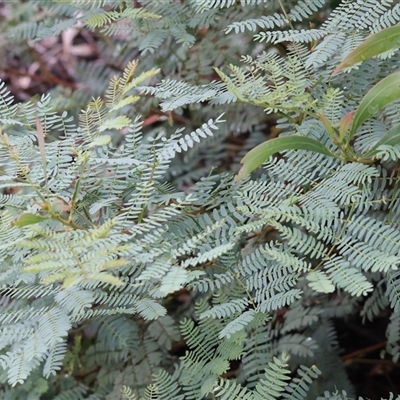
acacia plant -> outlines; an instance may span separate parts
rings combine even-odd
[[[333,318],[343,319],[358,313],[372,321],[383,310],[391,310],[384,357],[397,363],[400,352],[400,234],[399,164],[400,58],[400,4],[392,0],[186,0],[96,0],[40,1],[5,2],[1,5],[0,64],[6,80],[22,71],[15,67],[37,63],[43,71],[26,76],[40,81],[47,94],[10,93],[4,80],[0,85],[0,390],[1,399],[127,399],[158,400],[241,399],[348,399],[355,394],[342,362]],[[57,78],[41,57],[39,49],[72,42],[71,33],[97,49],[93,59],[71,56],[68,80]]]

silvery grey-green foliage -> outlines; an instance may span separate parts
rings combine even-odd
[[[14,45],[23,49],[36,40],[50,37],[78,24],[108,37],[110,46],[99,44],[99,51],[127,68],[108,85],[110,67],[77,64],[75,74],[83,89],[71,94],[58,88],[30,102],[16,104],[3,82],[0,88],[0,214],[0,288],[0,392],[3,399],[36,398],[75,399],[259,399],[352,398],[353,392],[338,355],[339,347],[331,319],[356,313],[362,305],[362,315],[370,320],[390,304],[392,314],[387,331],[387,354],[396,361],[399,355],[399,309],[400,276],[396,270],[400,262],[398,148],[382,148],[378,161],[370,165],[350,163],[305,151],[290,151],[265,163],[262,175],[233,184],[233,171],[224,170],[228,135],[251,134],[242,151],[231,156],[231,169],[237,168],[241,156],[261,140],[270,113],[278,113],[282,135],[297,134],[319,140],[333,152],[337,151],[317,114],[322,113],[336,126],[344,115],[353,110],[375,82],[397,67],[399,58],[397,51],[365,62],[350,72],[330,77],[336,65],[370,33],[400,22],[399,5],[389,0],[344,1],[329,13],[327,1],[210,0],[204,1],[141,1],[137,8],[127,1],[77,1],[66,2],[41,1],[7,5],[14,26],[3,24]],[[368,151],[398,120],[398,103],[392,103],[358,130],[354,144],[355,151]],[[184,122],[181,128],[172,127],[166,117],[157,128],[143,128],[141,116],[158,106],[165,112],[174,111]],[[170,295],[183,288],[189,289],[190,301],[178,307],[172,304]],[[188,346],[180,358],[170,349],[182,340]],[[241,362],[235,377],[229,380],[231,364]],[[314,16],[325,11],[326,20],[321,23]],[[3,35],[2,50],[8,48]]]

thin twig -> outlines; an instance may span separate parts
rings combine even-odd
[[[350,360],[364,355],[380,349],[386,346],[387,341],[383,341],[374,345],[361,349],[355,351],[340,357],[342,361]]]

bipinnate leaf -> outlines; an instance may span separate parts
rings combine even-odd
[[[327,274],[322,271],[310,271],[307,275],[306,277],[309,282],[308,285],[310,287],[317,292],[322,293],[331,293],[335,291],[335,287],[327,275]]]
[[[128,117],[124,116],[118,116],[118,117],[104,121],[99,127],[99,132],[102,132],[109,129],[121,129],[127,126],[128,126],[131,121]]]
[[[348,54],[336,68],[332,75],[336,75],[341,71],[367,59],[371,58],[387,51],[400,47],[400,25],[396,25],[380,31],[370,36],[354,50]]]
[[[21,227],[25,226],[39,223],[49,218],[30,213],[24,213],[16,220],[12,222],[12,225],[15,226]]]
[[[102,146],[109,144],[111,141],[111,137],[108,135],[97,136],[90,144],[89,147],[93,147]]]
[[[111,286],[115,286],[118,287],[123,285],[124,283],[122,280],[115,276],[109,274],[103,273],[91,273],[93,274],[88,274],[87,279],[92,279],[103,283],[107,283],[111,285]]]
[[[295,136],[293,135],[269,140],[257,146],[246,154],[243,158],[241,162],[243,165],[239,172],[235,177],[234,182],[237,182],[247,176],[266,161],[270,156],[276,153],[287,150],[295,150],[299,149],[312,151],[333,157],[338,157],[322,144],[314,139],[302,136]]]
[[[77,284],[84,280],[88,280],[92,279],[92,280],[118,287],[123,285],[123,281],[122,281],[117,277],[109,274],[103,273],[92,273],[84,276],[84,277],[77,275],[73,275],[65,278],[63,284],[63,288],[67,288]]]
[[[400,98],[400,72],[396,72],[386,77],[380,81],[365,95],[355,113],[350,133],[350,139],[352,138],[359,127],[371,116],[390,103]]]
[[[238,317],[237,317],[233,320],[229,322],[225,328],[223,328],[219,334],[219,338],[223,338],[226,337],[228,338],[233,334],[239,331],[244,329],[251,321],[253,321],[256,311],[254,310],[250,310],[242,312]]]
[[[46,159],[45,138],[45,134],[43,125],[41,121],[40,121],[38,117],[36,117],[37,136],[38,142],[38,146],[40,151],[42,162],[42,164],[45,171],[46,169],[47,162]]]

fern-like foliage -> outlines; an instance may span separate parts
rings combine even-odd
[[[397,363],[400,350],[400,263],[398,146],[382,145],[371,163],[360,163],[361,155],[371,150],[398,122],[399,102],[393,102],[365,122],[349,142],[353,158],[348,161],[321,119],[322,115],[338,130],[343,117],[355,109],[371,87],[399,65],[397,51],[373,58],[347,72],[331,76],[338,63],[371,33],[399,24],[400,6],[389,0],[341,1],[333,7],[329,1],[204,0],[127,2],[98,0],[40,1],[2,4],[0,50],[8,62],[16,50],[29,62],[34,46],[71,29],[95,40],[100,63],[76,58],[71,77],[77,84],[75,93],[60,87],[28,101],[17,102],[2,80],[0,90],[0,398],[21,399],[28,387],[32,398],[79,399],[248,399],[349,399],[355,395],[339,356],[339,343],[331,320],[359,313],[369,321],[390,308],[386,353]],[[287,137],[311,138],[325,146],[334,157],[303,150],[286,150],[269,158],[253,176],[233,183],[242,155],[265,139],[265,131]]]

